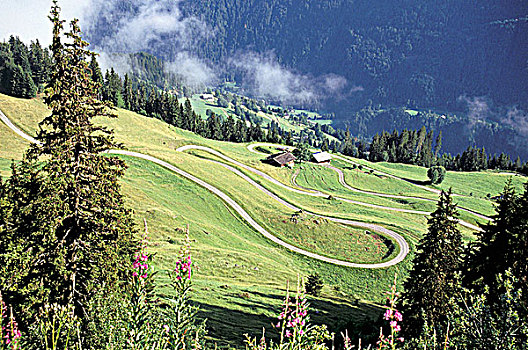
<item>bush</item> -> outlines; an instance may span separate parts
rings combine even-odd
[[[309,149],[309,146],[305,143],[299,143],[296,149],[292,152],[299,162],[306,161],[310,161],[312,156],[312,154]]]
[[[446,172],[445,168],[442,166],[434,166],[430,168],[429,167],[427,174],[427,175],[430,180],[432,184],[439,184],[444,180]]]
[[[315,273],[309,275],[305,283],[305,287],[306,293],[315,296],[319,296],[322,289],[324,285],[324,283],[322,279],[319,274]]]

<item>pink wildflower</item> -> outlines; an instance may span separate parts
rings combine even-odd
[[[392,317],[393,313],[394,312],[390,309],[387,309],[384,315],[384,319],[387,320],[388,320]]]
[[[395,311],[394,315],[395,319],[399,322],[401,322],[403,318],[401,313],[399,311]]]
[[[393,328],[395,332],[399,332],[401,329],[401,328],[397,323],[396,321],[391,321],[390,324],[391,328]]]

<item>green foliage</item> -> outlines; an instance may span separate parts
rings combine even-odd
[[[405,290],[402,297],[402,312],[405,316],[407,321],[403,329],[404,337],[417,336],[424,325],[426,320],[441,335],[446,334],[447,324],[447,316],[452,310],[453,306],[449,299],[460,289],[459,277],[457,273],[461,267],[462,245],[462,238],[457,226],[457,214],[456,205],[452,202],[451,191],[447,192],[442,191],[436,209],[428,220],[428,231],[419,244],[417,253],[413,261],[413,267],[405,284]]]
[[[120,147],[113,140],[111,132],[104,128],[94,126],[91,121],[94,117],[109,116],[107,105],[97,101],[97,84],[89,78],[87,58],[91,55],[86,49],[87,43],[81,39],[77,21],[71,22],[71,31],[65,34],[68,43],[61,43],[63,22],[59,17],[59,9],[55,1],[50,17],[54,25],[52,49],[54,64],[45,100],[52,113],[42,121],[37,138],[41,144],[31,146],[22,162],[12,167],[12,174],[6,186],[11,210],[7,218],[9,227],[0,238],[1,244],[5,249],[0,253],[0,260],[6,272],[0,289],[4,291],[6,300],[15,307],[24,328],[28,328],[35,323],[35,317],[47,304],[73,308],[73,314],[80,322],[80,334],[87,334],[90,316],[88,312],[92,299],[103,285],[109,295],[120,289],[123,275],[127,269],[128,260],[136,245],[133,236],[135,232],[130,211],[125,208],[117,179],[124,174],[125,164],[121,159],[107,157],[100,153],[110,148]]]
[[[75,316],[73,305],[64,306],[57,304],[45,304],[41,310],[38,317],[37,326],[32,330],[38,343],[33,345],[38,345],[40,349],[51,350],[74,349],[82,349],[81,340],[77,338],[79,330],[79,319]]]
[[[200,323],[196,320],[197,308],[192,305],[190,301],[191,281],[194,267],[191,257],[189,233],[187,228],[186,234],[175,269],[169,274],[173,291],[173,298],[161,300],[158,297],[157,285],[154,277],[156,273],[152,271],[152,267],[149,263],[152,257],[146,253],[144,249],[136,254],[133,266],[132,288],[128,305],[126,305],[128,312],[125,318],[125,327],[126,331],[125,342],[122,346],[128,349],[202,349],[205,345],[205,321]]]
[[[374,161],[386,161],[420,165],[428,167],[433,163],[435,156],[433,153],[433,131],[427,132],[425,126],[418,131],[414,130],[409,131],[406,129],[400,133],[396,130],[391,134],[385,131],[378,133],[374,136],[370,147],[369,160]],[[439,149],[441,142],[441,132],[437,137],[436,149]]]
[[[297,159],[297,161],[301,162],[306,161],[310,161],[312,157],[312,153],[311,153],[307,144],[302,142],[301,142],[297,144],[296,149],[294,149],[292,153]]]
[[[520,195],[516,194],[510,179],[497,201],[497,214],[493,217],[493,221],[483,226],[483,231],[477,234],[477,240],[473,246],[467,259],[468,269],[465,274],[466,283],[481,291],[483,285],[489,286],[489,297],[493,302],[498,303],[504,291],[503,283],[497,283],[497,275],[506,273],[510,268],[512,275],[517,278],[513,288],[522,290],[523,295],[528,295],[528,288],[526,282],[528,278],[528,268],[526,262],[528,258],[528,235],[527,231],[528,215],[528,182],[524,186],[524,192]],[[525,301],[518,304],[519,310],[523,317],[528,316],[528,305]]]
[[[122,92],[123,86],[120,78],[118,74],[117,74],[112,67],[110,70],[106,72],[104,85],[103,92],[103,100],[111,102],[114,106],[120,107],[124,107],[124,102]]]
[[[384,314],[383,319],[389,322],[390,334],[385,335],[383,332],[383,327],[380,331],[379,339],[377,343],[379,350],[389,349],[394,350],[398,348],[404,340],[404,338],[398,336],[401,330],[401,325],[402,324],[398,323],[403,321],[403,317],[401,313],[397,310],[396,306],[397,306],[400,294],[397,290],[396,284],[397,280],[397,275],[395,275],[395,279],[387,298],[387,308]]]
[[[441,166],[433,166],[428,169],[427,174],[427,175],[430,180],[432,184],[439,184],[444,180],[446,172],[445,168]]]
[[[318,273],[311,273],[307,278],[304,286],[306,293],[315,296],[319,296],[323,288],[324,284],[324,283],[321,277]]]
[[[35,97],[38,88],[41,89],[44,84],[48,82],[48,76],[51,59],[47,50],[42,49],[38,40],[30,45],[30,49],[17,37],[11,36],[8,43],[0,43],[0,92],[19,97],[28,98]]]
[[[495,295],[490,294],[488,288],[484,289],[483,293],[475,293],[465,288],[463,294],[456,301],[456,306],[450,318],[452,326],[451,342],[461,348],[470,350],[487,349],[525,349],[528,336],[528,325],[526,321],[526,317],[519,313],[519,305],[524,302],[522,290],[516,288],[520,281],[508,270],[503,274],[497,275],[496,284],[501,286],[502,291],[497,301]]]
[[[513,285],[518,284],[518,280],[508,270],[505,275],[498,275],[496,283],[503,285],[503,292],[500,297],[499,308],[494,307],[487,288],[481,293],[465,288],[452,297],[453,309],[448,312],[449,326],[445,334],[440,334],[426,321],[422,331],[417,337],[407,340],[405,349],[420,349],[443,350],[450,348],[472,350],[493,350],[497,349],[506,350],[524,350],[526,346],[525,341],[528,335],[528,327],[524,318],[518,313],[518,304],[523,301],[522,293],[519,289],[515,289]]]

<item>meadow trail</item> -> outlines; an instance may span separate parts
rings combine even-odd
[[[251,226],[265,237],[275,243],[291,251],[310,258],[340,266],[372,269],[389,267],[397,264],[404,260],[409,252],[409,246],[405,239],[400,235],[393,231],[378,225],[342,219],[326,217],[317,214],[311,213],[312,215],[331,220],[340,223],[358,227],[366,228],[389,236],[395,240],[400,248],[398,255],[389,261],[379,263],[365,264],[357,263],[331,258],[307,251],[283,241],[269,232],[260,225],[233,199],[219,189],[204,181],[188,173],[169,163],[155,157],[141,153],[123,150],[107,150],[106,154],[123,155],[133,157],[150,161],[163,167],[205,188],[220,198],[234,210]],[[38,141],[18,128],[0,111],[0,118],[13,132],[31,142],[39,144]],[[252,181],[252,184],[259,186],[261,190],[266,191],[275,199],[282,200],[256,183]],[[284,201],[282,203],[295,210],[298,208]],[[242,177],[246,175],[231,167],[235,172],[239,172]],[[267,175],[262,173],[267,178],[273,179]],[[243,164],[232,160],[242,166]],[[245,181],[252,180],[248,178]]]
[[[199,150],[210,153],[228,162],[236,165],[264,178],[272,183],[289,191],[309,196],[327,198],[328,194],[313,190],[303,190],[288,186],[265,173],[235,160],[215,150],[205,146],[191,145],[188,145],[177,148],[176,151]],[[357,201],[336,196],[332,196],[337,200],[353,204],[376,209],[428,216],[432,213],[429,212],[416,210],[396,208]],[[482,229],[477,226],[462,220],[459,220],[459,224],[472,230],[479,231]]]
[[[437,202],[436,199],[414,196],[393,195],[391,194],[363,190],[350,186],[346,181],[342,170],[328,164],[319,165],[328,168],[334,171],[338,174],[340,184],[347,189],[354,192],[388,198],[399,199],[421,200],[431,202]],[[363,167],[368,170],[375,170],[376,173],[402,181],[408,182],[412,185],[427,191],[439,194],[439,190],[416,184],[406,179],[400,177],[367,167]],[[257,147],[262,146],[270,146],[275,147],[279,146],[286,149],[295,149],[291,146],[286,146],[268,143],[255,143],[247,146],[247,149],[251,152],[259,154],[265,154],[254,149]],[[473,210],[458,206],[457,207],[459,210],[464,211],[484,220],[491,221],[492,219]],[[358,165],[358,164],[348,159],[335,154],[331,154],[332,157],[351,164]],[[292,184],[307,191],[314,191],[314,190],[298,185],[295,180],[298,173],[296,173],[292,179]],[[477,226],[469,224],[467,225],[461,222],[462,225],[475,230],[481,230]],[[427,215],[431,213],[417,211],[414,213]],[[387,207],[383,209],[400,211],[399,209]],[[463,197],[461,195],[453,193],[453,196]]]

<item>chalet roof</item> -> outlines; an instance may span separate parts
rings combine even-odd
[[[288,163],[296,160],[296,157],[292,154],[289,152],[282,152],[270,156],[269,159],[270,159],[276,162],[280,165],[284,165]]]
[[[323,162],[331,160],[331,156],[329,153],[325,152],[315,152],[317,153],[313,153],[313,157],[316,161],[317,162]]]

